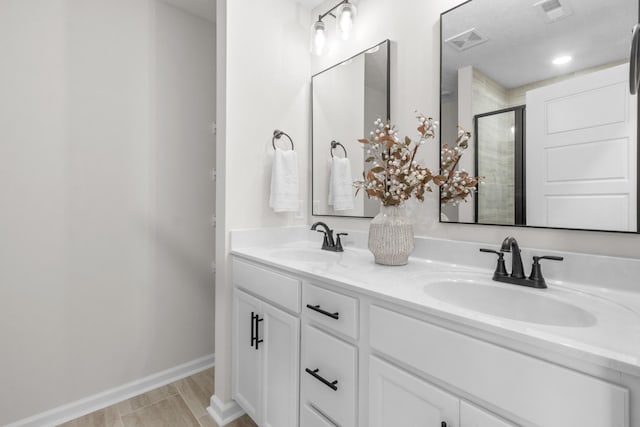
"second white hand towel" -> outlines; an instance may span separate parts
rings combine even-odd
[[[276,212],[294,212],[298,211],[299,198],[298,181],[297,155],[295,151],[291,150],[286,151],[276,148],[274,154],[272,168],[270,202],[270,207]]]
[[[335,157],[331,159],[329,190],[329,198],[328,203],[335,211],[353,209],[354,207],[352,178],[351,173],[350,160],[347,158],[339,158]]]

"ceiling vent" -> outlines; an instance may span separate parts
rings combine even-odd
[[[555,22],[568,16],[572,14],[571,8],[566,4],[566,0],[561,1],[559,0],[542,0],[534,3],[533,7],[539,7],[545,18],[546,22]]]
[[[448,43],[458,51],[463,51],[488,41],[488,38],[483,35],[474,28],[472,28],[457,35],[451,37],[445,40],[446,43]]]

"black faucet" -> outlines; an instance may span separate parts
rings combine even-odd
[[[564,257],[554,256],[533,256],[533,263],[531,273],[529,277],[525,277],[519,246],[517,241],[513,236],[508,236],[502,243],[500,251],[481,248],[479,251],[493,253],[498,255],[498,262],[493,277],[494,281],[501,282],[542,289],[547,288],[545,280],[542,274],[541,266],[539,261],[545,259],[549,260],[562,261]],[[503,253],[509,251],[512,255],[512,264],[511,275],[506,271]]]
[[[311,230],[324,233],[324,237],[323,242],[321,249],[336,252],[343,252],[344,250],[342,246],[341,240],[341,236],[349,235],[346,233],[338,233],[335,241],[333,235],[333,230],[328,227],[324,222],[316,222],[311,226]],[[317,227],[319,226],[325,229],[323,230],[318,230]]]

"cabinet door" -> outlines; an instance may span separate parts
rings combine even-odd
[[[235,289],[233,303],[233,335],[232,339],[233,361],[232,373],[233,377],[233,396],[236,401],[252,419],[259,423],[261,390],[261,372],[260,357],[261,349],[256,349],[254,337],[256,325],[255,316],[259,315],[262,303],[258,300],[241,291]],[[264,320],[259,326],[263,326]]]
[[[460,408],[460,427],[515,427],[515,425],[507,422],[490,413],[464,401],[461,401]]]
[[[264,319],[260,327],[260,338],[264,341],[260,345],[260,352],[262,356],[263,411],[262,418],[264,427],[296,427],[298,423],[299,391],[299,372],[300,320],[266,303],[263,303],[263,312]]]
[[[375,357],[370,357],[369,427],[439,427],[443,425],[450,427],[459,427],[459,400],[455,397],[424,381],[394,366]]]

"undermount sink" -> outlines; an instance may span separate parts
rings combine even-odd
[[[593,314],[575,305],[555,298],[547,294],[549,290],[537,290],[519,287],[515,285],[495,284],[488,282],[469,280],[446,279],[424,285],[424,292],[428,295],[441,301],[475,311],[503,318],[532,323],[566,327],[588,327],[597,324],[597,319]]]
[[[311,263],[333,263],[339,261],[340,257],[339,253],[326,251],[326,250],[307,248],[284,248],[282,249],[276,249],[270,252],[269,255],[277,259]]]

